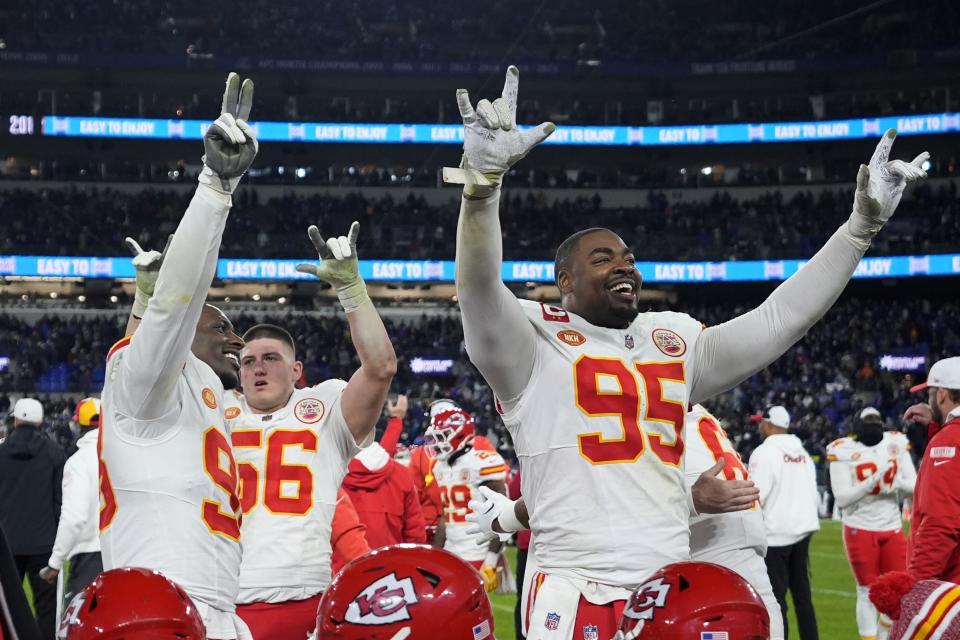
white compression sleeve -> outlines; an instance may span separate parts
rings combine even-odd
[[[461,310],[466,349],[470,358],[501,401],[508,401],[517,397],[527,385],[532,374],[536,346],[534,329],[524,314],[515,296],[502,282],[502,239],[499,218],[499,204],[500,192],[498,188],[488,197],[481,199],[463,198],[457,232],[456,265],[456,287]]]
[[[816,255],[795,274],[782,284],[757,308],[720,325],[705,329],[695,344],[693,375],[690,403],[697,404],[729,389],[770,364],[801,338],[826,312],[840,295],[870,244],[866,239],[854,237],[845,222],[831,237]]]

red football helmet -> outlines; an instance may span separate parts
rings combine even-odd
[[[493,640],[494,619],[481,577],[469,564],[448,552],[423,545],[401,544],[381,548],[353,561],[338,574],[323,595],[317,614],[316,636],[324,640],[380,640],[434,638]]]
[[[461,408],[454,408],[437,413],[433,418],[424,435],[424,443],[429,455],[440,460],[445,460],[456,451],[471,443],[474,437],[474,422],[472,416]]]
[[[64,613],[57,635],[57,639],[74,640],[206,640],[206,632],[202,619],[194,604],[182,588],[158,572],[141,568],[120,568],[101,573],[93,582],[75,596]]]
[[[633,593],[623,612],[617,636],[620,640],[646,640],[669,638],[704,638],[704,632],[719,632],[728,634],[721,636],[730,640],[767,640],[770,636],[768,611],[756,590],[744,579],[732,570],[715,564],[700,562],[682,562],[665,566],[654,574]]]

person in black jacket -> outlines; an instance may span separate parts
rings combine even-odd
[[[13,412],[14,428],[0,447],[0,524],[7,535],[21,581],[28,574],[33,594],[37,620],[43,640],[53,640],[56,630],[56,587],[40,578],[38,572],[45,567],[54,543],[61,506],[62,477],[65,455],[62,449],[39,430],[43,420],[43,408],[39,401],[29,398],[17,400]]]

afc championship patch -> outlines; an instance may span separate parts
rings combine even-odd
[[[325,408],[323,404],[320,400],[313,398],[305,398],[297,403],[294,410],[295,417],[303,423],[310,424],[318,422],[323,416],[325,412]]]
[[[217,409],[217,403],[215,394],[213,390],[209,388],[203,388],[201,394],[202,400],[207,407],[211,409]]]
[[[681,336],[672,330],[659,328],[661,329],[654,329],[652,333],[652,338],[654,343],[660,351],[666,355],[673,357],[679,357],[685,354],[687,347],[686,343]]]
[[[956,447],[952,446],[943,446],[939,447],[934,447],[930,449],[929,455],[931,459],[946,458],[953,458],[956,454]]]
[[[241,411],[238,407],[233,406],[227,408],[224,413],[224,418],[228,420],[237,418],[240,415]]]
[[[586,337],[578,331],[574,330],[562,330],[557,333],[558,339],[567,344],[573,346],[581,346],[587,341]]]

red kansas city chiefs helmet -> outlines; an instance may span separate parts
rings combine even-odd
[[[429,454],[432,457],[442,460],[449,458],[454,452],[471,443],[474,437],[475,427],[473,417],[467,412],[460,408],[441,411],[433,416],[430,424],[424,434],[424,445]]]
[[[56,638],[60,640],[206,640],[206,632],[202,619],[194,604],[181,587],[158,572],[141,568],[120,568],[101,573],[93,582],[75,596],[64,613]]]
[[[448,552],[424,545],[402,544],[380,548],[351,562],[337,576],[325,592],[318,609],[316,636],[323,640],[410,640],[427,639],[462,640],[493,640],[494,619],[480,574],[464,561]]]
[[[714,637],[729,640],[767,640],[770,634],[768,612],[758,593],[746,580],[732,570],[715,564],[700,562],[682,562],[665,566],[654,574],[633,593],[623,612],[616,640],[649,640],[671,638],[681,639]]]

